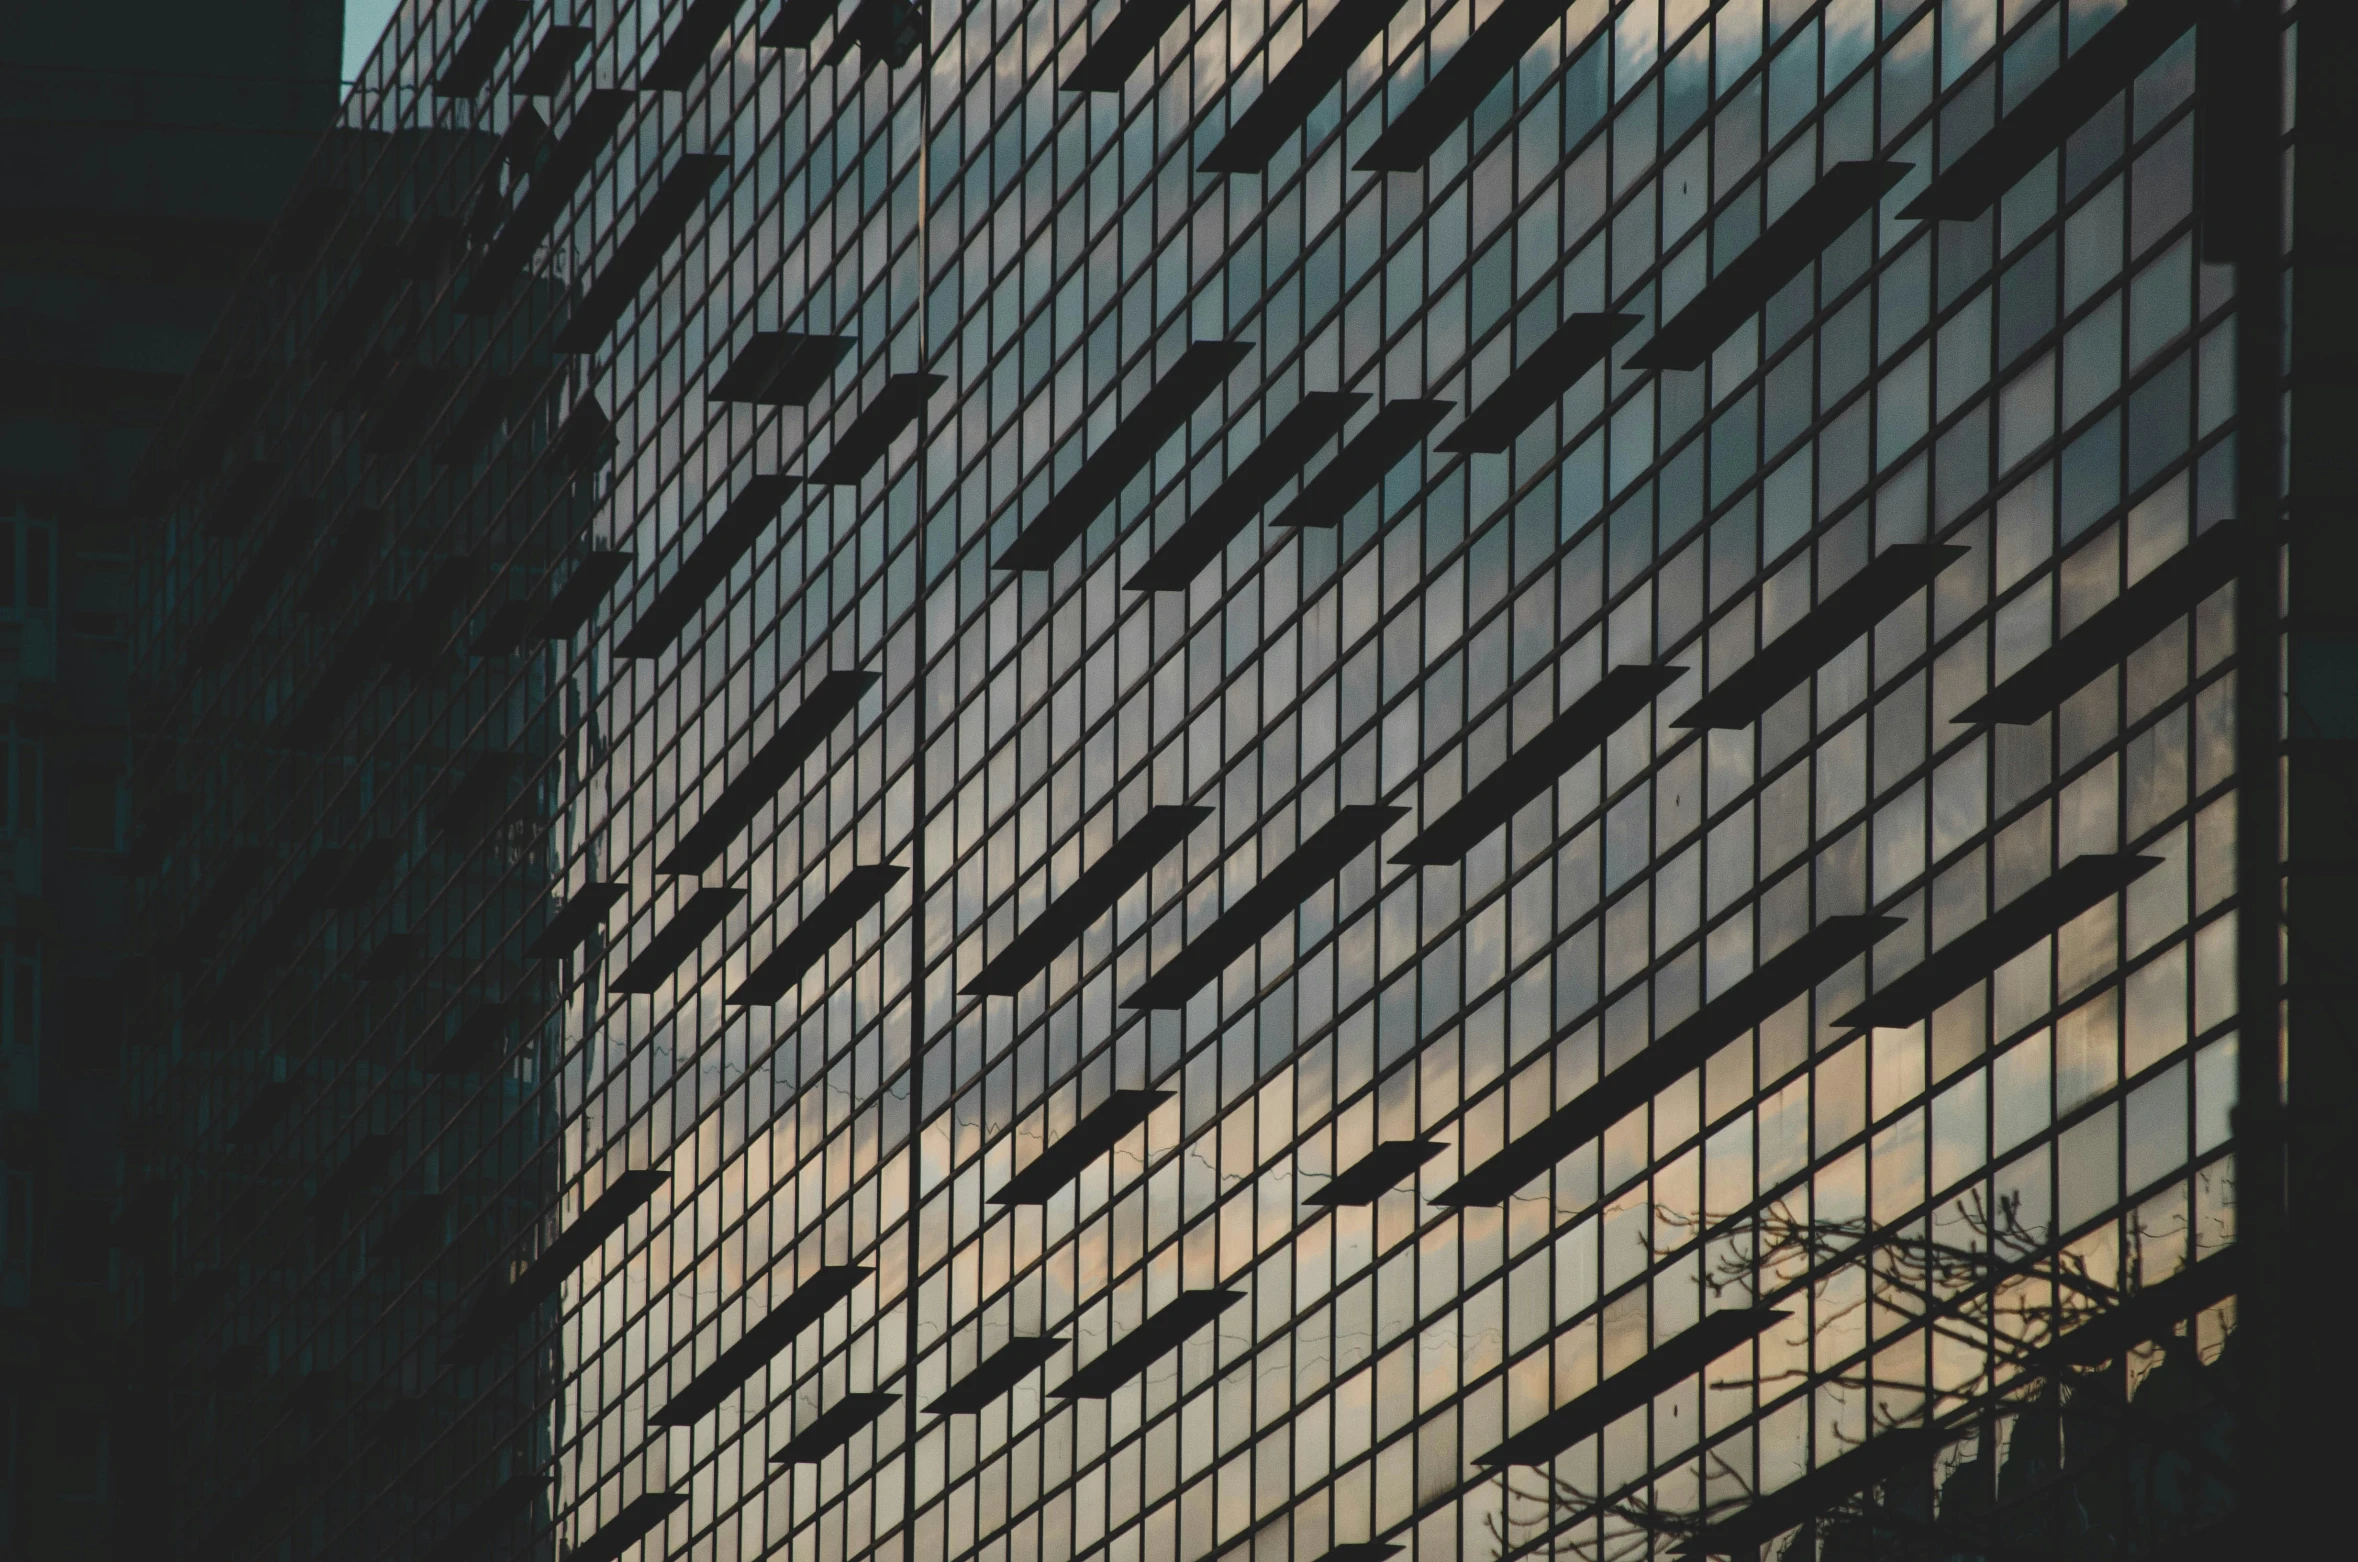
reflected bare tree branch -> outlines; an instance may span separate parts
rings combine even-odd
[[[1750,1376],[1709,1380],[1710,1389],[1758,1390],[1764,1400],[1801,1381],[1860,1399],[1876,1435],[1932,1427],[1950,1435],[1806,1512],[1780,1510],[1790,1492],[1757,1490],[1749,1436],[1728,1436],[1700,1447],[1678,1485],[1708,1497],[1672,1500],[1658,1475],[1603,1490],[1554,1468],[1502,1472],[1500,1504],[1482,1520],[1494,1562],[1541,1554],[1602,1562],[1668,1554],[1757,1556],[1787,1562],[1913,1557],[1999,1561],[2142,1555],[2138,1537],[2175,1529],[2192,1510],[2223,1507],[2235,1488],[2221,1398],[2206,1378],[2225,1354],[2232,1323],[2211,1352],[2164,1320],[2152,1340],[2128,1340],[2093,1364],[2071,1359],[2081,1331],[2110,1321],[2140,1295],[2142,1233],[2133,1227],[2109,1281],[2082,1245],[2065,1246],[2025,1219],[2019,1198],[1990,1199],[1976,1190],[1929,1217],[1878,1228],[1865,1219],[1809,1220],[1784,1200],[1728,1222],[1656,1206],[1659,1229],[1704,1246],[1703,1286],[1714,1308],[1808,1302],[1798,1324],[1821,1349],[1828,1336],[1863,1342],[1845,1362],[1812,1366],[1804,1359]],[[1947,1384],[1878,1377],[1879,1354],[1917,1330],[1975,1369]],[[1817,1471],[1876,1440],[1837,1432],[1839,1447],[1816,1458]]]

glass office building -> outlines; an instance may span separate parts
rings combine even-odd
[[[452,0],[402,13],[313,172],[342,215],[244,318],[276,388],[228,434],[277,498],[236,501],[237,461],[181,494],[144,579],[162,610],[141,673],[176,690],[147,808],[193,799],[149,893],[222,951],[159,979],[155,1111],[189,1139],[190,1351],[242,1349],[272,1392],[175,1400],[198,1523],[258,1555],[1001,1559],[2215,1556],[2276,1510],[2278,1358],[2301,1329],[2286,1216],[2346,1203],[2318,1148],[2345,1110],[2334,951],[2347,872],[2341,519],[2358,482],[2336,427],[2358,332],[2295,264],[2358,253],[2325,200],[2350,137],[2336,101],[2292,157],[2264,128],[2329,99],[2350,24],[2321,9],[2106,0],[1344,0],[1301,6]],[[279,1086],[241,1164],[200,1141]],[[379,840],[385,887],[337,888]],[[199,630],[238,644],[186,672]]]

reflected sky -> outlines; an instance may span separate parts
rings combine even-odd
[[[345,83],[355,82],[402,0],[344,0],[344,36],[341,77]]]

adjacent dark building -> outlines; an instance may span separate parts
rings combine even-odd
[[[146,1237],[125,1210],[125,991],[133,982],[124,864],[135,552],[153,517],[133,500],[134,473],[181,385],[205,367],[218,316],[337,109],[341,0],[240,0],[200,5],[131,0],[100,4],[13,4],[0,9],[0,739],[6,753],[0,877],[0,1310],[0,1555],[30,1560],[152,1553],[170,1529],[146,1498],[159,1430],[156,1371],[141,1325]]]
[[[1567,0],[1295,6],[448,0],[397,19],[140,470],[137,644],[127,1158],[174,1548],[224,1557],[1519,1562],[1525,1558],[2202,1558],[2285,1552],[2334,1488],[2353,1065],[2346,1040],[2353,454],[2348,8],[2165,0]]]
[[[559,971],[595,933],[596,886],[551,905],[569,822],[560,810],[594,740],[576,687],[551,675],[552,651],[579,635],[625,561],[590,544],[616,446],[611,423],[546,337],[574,294],[524,254],[495,281],[478,248],[526,210],[508,199],[550,150],[542,137],[454,125],[378,128],[361,97],[320,147],[216,336],[217,357],[165,427],[173,448],[207,455],[142,467],[154,530],[144,555],[133,923],[147,954],[128,1057],[135,1207],[156,1238],[145,1281],[166,1458],[155,1474],[191,1556],[339,1552],[447,1529],[482,1464],[493,1472],[479,1539],[535,1512],[528,1477],[552,1458],[558,1382],[525,1330],[554,1298],[565,1269],[518,1267],[564,1199],[560,1098],[542,1068],[567,1020]]]

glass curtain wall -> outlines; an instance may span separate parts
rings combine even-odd
[[[2197,199],[2232,162],[2218,148],[2217,12],[2172,0],[1663,0],[1402,4],[498,4],[405,12],[345,111],[356,132],[468,134],[500,149],[443,279],[459,299],[531,260],[562,294],[508,328],[601,417],[589,549],[615,571],[500,687],[563,729],[539,824],[551,900],[440,969],[536,950],[551,961],[525,1079],[555,1138],[547,1209],[481,1232],[518,1307],[405,1322],[399,1358],[419,1385],[463,1385],[485,1330],[546,1378],[546,1436],[442,1435],[436,1518],[381,1544],[404,1556],[494,1533],[590,1557],[1289,1559],[2169,1555],[2233,1513],[2238,935],[2237,289]],[[464,595],[469,635],[497,637],[511,586]]]

